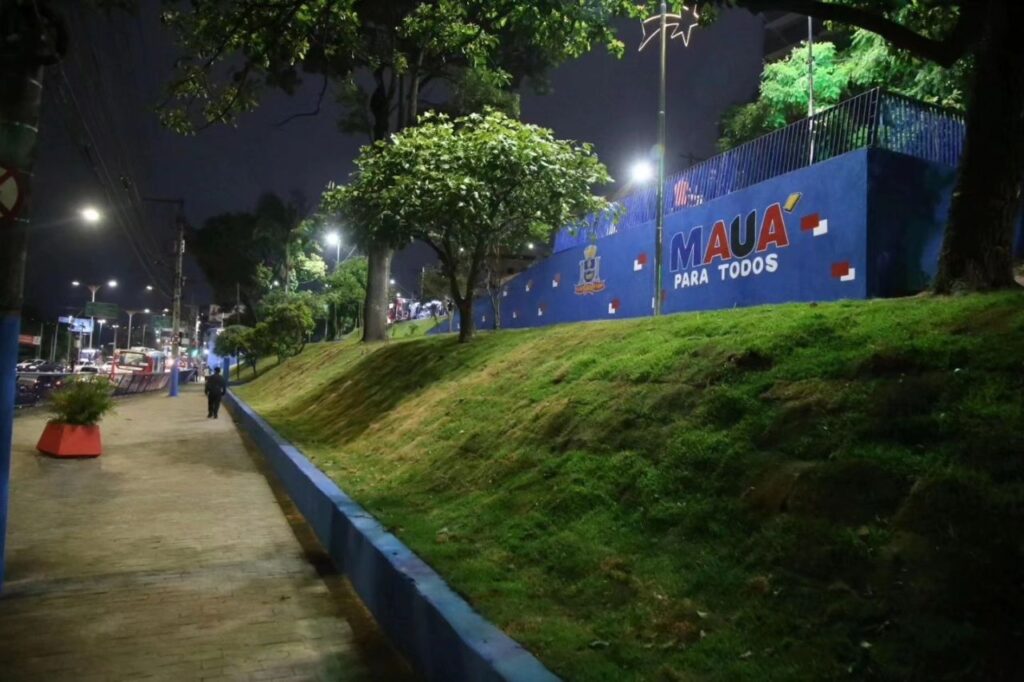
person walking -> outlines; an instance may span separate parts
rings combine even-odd
[[[227,389],[227,385],[225,380],[221,373],[221,368],[215,367],[213,374],[206,377],[205,388],[205,392],[208,402],[208,418],[212,418],[217,419],[221,400]]]

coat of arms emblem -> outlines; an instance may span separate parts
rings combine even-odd
[[[597,255],[597,245],[590,244],[584,250],[584,257],[579,263],[579,279],[574,291],[578,295],[597,293],[605,289],[605,284],[600,275],[600,265],[601,257]]]

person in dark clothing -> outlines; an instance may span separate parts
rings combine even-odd
[[[220,368],[215,368],[214,373],[206,378],[205,391],[208,401],[208,418],[212,418],[217,419],[221,400],[227,389],[227,385]]]

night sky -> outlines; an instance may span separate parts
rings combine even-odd
[[[260,109],[242,118],[236,127],[219,126],[186,138],[162,129],[154,112],[174,60],[174,44],[158,22],[158,1],[143,1],[138,16],[98,14],[71,0],[60,4],[70,21],[75,42],[64,64],[48,72],[33,201],[33,227],[26,284],[26,313],[50,318],[81,307],[89,292],[69,286],[72,279],[98,284],[115,277],[121,286],[97,296],[126,308],[168,307],[175,206],[141,201],[140,197],[184,198],[187,218],[193,226],[218,213],[251,209],[260,193],[271,190],[284,197],[299,192],[313,207],[328,181],[345,181],[363,139],[337,132],[337,107],[325,104],[319,117],[298,119],[281,128],[276,124],[291,114],[311,109],[319,86],[314,78],[293,98],[269,90]],[[615,178],[625,178],[632,161],[649,152],[656,136],[657,49],[638,53],[640,25],[622,21],[619,33],[629,46],[622,61],[598,50],[555,71],[548,95],[523,94],[523,119],[552,128],[559,137],[591,142]],[[742,11],[726,12],[713,27],[696,29],[688,49],[676,40],[669,49],[668,171],[690,165],[685,156],[705,158],[715,153],[718,119],[725,108],[753,97],[762,64],[762,20]],[[399,287],[414,291],[429,249],[413,247],[395,257],[394,270]],[[196,265],[189,263],[185,303],[209,304],[211,295]],[[80,206],[93,203],[106,215],[102,224],[87,226],[76,217]],[[146,294],[149,282],[157,289]]]

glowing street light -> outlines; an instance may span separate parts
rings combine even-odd
[[[146,291],[153,291],[154,289],[153,285],[146,285],[146,288],[145,286]]]
[[[111,288],[115,288],[118,286],[118,282],[116,280],[112,279],[107,282],[107,286]]]
[[[86,206],[80,210],[80,216],[87,224],[96,224],[102,219],[102,215],[96,207]]]
[[[340,250],[342,241],[340,233],[337,231],[330,231],[325,236],[325,241],[328,246],[334,246],[336,251],[335,264],[335,269],[336,271],[340,263]]]
[[[649,161],[645,160],[640,160],[633,164],[630,170],[630,176],[633,183],[638,184],[645,184],[651,181],[655,176],[655,169]]]
[[[76,280],[74,280],[70,283],[73,287],[77,287],[80,286],[80,281]]]

